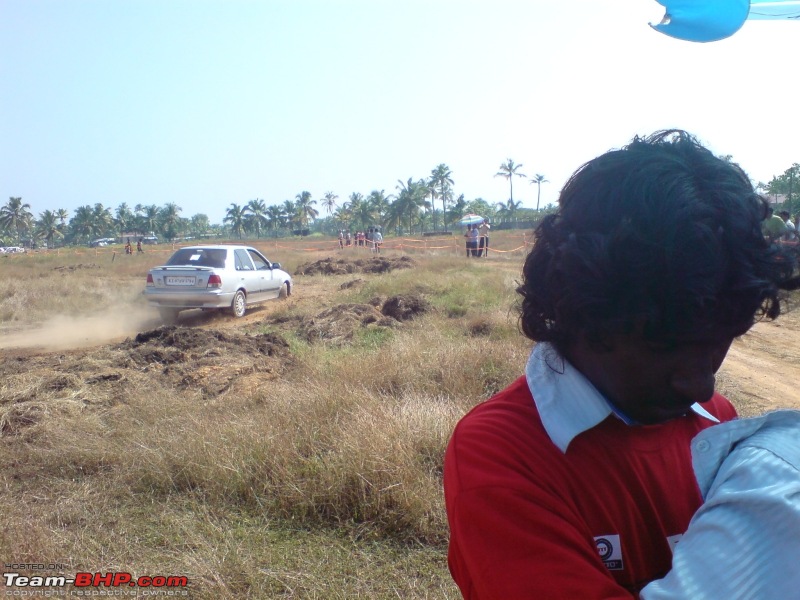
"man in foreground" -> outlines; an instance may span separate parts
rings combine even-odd
[[[776,317],[779,313],[775,251],[760,232],[762,204],[740,167],[717,158],[684,131],[661,132],[591,160],[574,174],[561,193],[558,214],[547,216],[536,231],[536,243],[525,263],[520,293],[522,331],[536,343],[523,377],[464,417],[455,429],[445,457],[445,496],[451,535],[448,565],[465,599],[577,598],[594,599],[637,598],[644,585],[669,573],[673,550],[703,501],[692,471],[690,441],[703,429],[735,417],[734,407],[714,390],[714,378],[734,338],[745,333],[759,316]]]

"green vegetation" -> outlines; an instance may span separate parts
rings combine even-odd
[[[248,238],[303,236],[314,233],[334,235],[340,230],[365,231],[375,226],[397,235],[457,229],[458,220],[467,213],[481,214],[497,224],[534,221],[541,218],[537,194],[537,210],[521,209],[521,202],[514,202],[512,176],[525,176],[517,171],[521,166],[508,159],[498,174],[508,178],[511,185],[511,199],[507,202],[492,203],[478,197],[468,202],[463,194],[454,200],[452,172],[446,164],[440,164],[432,170],[429,178],[398,180],[394,195],[375,189],[366,195],[353,191],[346,202],[338,203],[339,196],[330,190],[319,200],[327,215],[321,218],[311,193],[303,190],[293,198],[271,205],[258,198],[242,203],[231,202],[221,224],[212,224],[207,215],[199,213],[187,218],[180,215],[183,209],[173,201],[160,206],[153,204],[137,204],[131,208],[125,201],[113,209],[98,203],[77,207],[71,217],[66,209],[44,210],[36,219],[30,205],[20,197],[12,197],[0,209],[0,245],[24,245],[28,247],[58,247],[64,245],[83,245],[101,239],[113,239],[120,243],[127,237],[158,235],[164,240]],[[546,181],[541,174],[538,182]]]

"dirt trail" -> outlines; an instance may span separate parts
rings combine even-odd
[[[800,408],[800,308],[795,308],[780,316],[775,322],[758,322],[748,333],[735,341],[719,373],[718,382],[719,391],[732,399],[743,416],[747,416],[778,408]]]

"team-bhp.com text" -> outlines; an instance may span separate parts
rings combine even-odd
[[[142,576],[134,578],[131,573],[125,572],[94,573],[82,572],[76,573],[74,577],[67,577],[62,575],[34,576],[24,575],[14,572],[3,573],[3,581],[7,589],[12,587],[29,589],[56,588],[72,585],[76,588],[100,588],[101,586],[109,588],[133,587],[144,588],[171,588],[175,592],[188,587],[188,578],[184,576]]]

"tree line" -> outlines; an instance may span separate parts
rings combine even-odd
[[[0,244],[7,245],[11,243],[33,245],[84,244],[96,239],[110,237],[157,235],[168,241],[188,237],[219,237],[278,236],[314,232],[333,234],[342,229],[363,230],[376,225],[396,234],[421,232],[450,231],[464,214],[475,213],[500,223],[531,219],[539,210],[540,186],[548,181],[539,173],[530,180],[537,185],[537,210],[525,209],[513,197],[513,179],[525,177],[520,165],[509,159],[501,165],[496,175],[509,181],[509,199],[505,202],[491,203],[479,198],[467,201],[463,194],[455,197],[453,174],[447,164],[438,164],[427,178],[399,180],[393,193],[375,189],[366,195],[354,191],[345,200],[329,190],[318,201],[307,191],[299,192],[294,199],[271,205],[257,198],[244,203],[230,203],[221,224],[212,224],[206,214],[198,213],[188,218],[181,216],[182,208],[173,202],[162,205],[138,204],[133,207],[124,202],[113,209],[100,203],[78,207],[71,216],[66,209],[46,210],[34,217],[31,206],[20,197],[12,197],[0,209]]]
[[[523,166],[509,158],[500,165],[495,177],[505,178],[509,185],[508,201],[492,203],[480,198],[467,201],[463,194],[455,197],[453,173],[446,164],[438,164],[427,178],[398,180],[394,193],[387,194],[385,190],[374,190],[366,195],[354,191],[344,200],[330,190],[317,201],[308,190],[298,193],[294,199],[271,205],[258,198],[241,204],[233,203],[227,208],[222,223],[212,224],[207,215],[199,213],[187,218],[181,216],[182,208],[173,202],[161,206],[138,204],[132,208],[124,202],[113,210],[100,203],[78,207],[71,216],[66,209],[45,210],[36,218],[21,197],[12,197],[0,209],[0,244],[21,243],[35,245],[82,244],[98,238],[131,235],[157,235],[167,240],[191,237],[243,238],[247,236],[282,236],[315,232],[333,235],[339,230],[364,230],[376,226],[397,234],[447,231],[455,227],[464,214],[479,214],[498,224],[537,220],[552,207],[540,211],[541,185],[549,182],[542,173],[531,176],[528,181],[538,187],[536,209],[525,209],[514,198],[514,180],[528,177],[521,170]],[[760,182],[755,186],[757,191],[770,195],[783,195],[786,199],[784,207],[791,212],[800,210],[800,164],[796,163],[766,184]],[[321,218],[320,209],[327,213]]]

